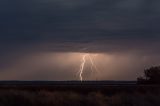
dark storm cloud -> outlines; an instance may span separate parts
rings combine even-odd
[[[158,27],[159,25],[160,9],[158,5],[160,2],[155,0],[156,1],[142,0],[141,1],[135,0],[136,1],[130,0],[118,0],[114,1],[108,0],[109,1],[101,0],[92,0],[94,1],[88,0],[84,1],[74,0],[37,0],[27,1],[21,0],[7,1],[3,0],[1,3],[1,21],[0,19],[1,25],[1,37],[2,39],[20,42],[29,40],[30,41],[40,41],[44,39],[48,40],[50,39],[54,41],[54,39],[67,40],[86,40],[109,38],[115,38],[128,37],[126,38],[135,37],[140,37],[144,38],[144,36],[155,36],[160,33]]]
[[[157,56],[160,52],[159,48],[160,44],[160,2],[159,0],[1,0],[0,3],[0,65],[1,69],[8,67],[14,60],[22,57],[26,54],[33,54],[41,51],[54,52],[87,52],[126,53],[130,53],[138,55],[155,55]]]
[[[114,40],[119,43],[119,39],[136,40],[140,40],[141,43],[147,39],[159,39],[160,29],[159,31],[160,23],[160,10],[159,6],[160,2],[157,0],[152,1],[148,0],[114,0],[116,1],[108,0],[47,0],[34,0],[30,1],[18,0],[2,0],[0,3],[0,16],[0,35],[1,43],[6,43],[1,47],[5,49],[5,45],[12,45],[11,48],[17,48],[17,45],[30,45],[46,43],[51,42],[59,44],[64,43],[76,43],[80,44],[87,43],[92,43],[96,41],[102,42],[107,45],[108,43],[103,40],[106,39]]]
[[[46,49],[56,51],[78,51],[82,50],[87,47],[91,51],[111,51],[115,51],[118,49],[127,49],[137,48],[137,44],[145,48],[146,44],[154,43],[154,39],[159,39],[160,15],[160,10],[159,6],[160,2],[157,0],[152,1],[148,0],[113,0],[61,0],[31,0],[27,1],[23,0],[0,0],[0,35],[1,47],[0,45],[1,54],[5,55],[17,51],[19,52],[21,48],[25,49],[27,48],[32,50],[33,48]],[[152,46],[155,50],[158,44]],[[147,40],[152,38],[153,40]]]

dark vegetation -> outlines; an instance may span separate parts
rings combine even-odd
[[[120,92],[115,94],[109,95],[106,90],[106,93],[98,92],[94,92],[82,93],[71,91],[57,91],[39,90],[35,91],[19,90],[0,90],[0,106],[159,106],[160,102],[160,92],[153,93],[153,92],[148,91],[144,93],[145,92],[140,92],[136,91],[132,92]]]
[[[1,85],[0,88],[0,106],[159,106],[160,102],[160,86],[154,85],[110,85],[106,86],[84,85],[81,86],[63,85],[14,85]]]
[[[144,72],[144,76],[142,77],[137,78],[138,84],[160,84],[160,66],[154,66],[156,67],[152,67],[148,69],[145,69]]]
[[[32,81],[1,81],[0,84],[0,106],[160,106],[160,67],[151,67],[151,68],[144,70],[144,76],[138,78],[137,82],[133,81],[82,81],[84,82],[76,81],[64,81],[60,82],[56,81],[40,81],[36,82]]]

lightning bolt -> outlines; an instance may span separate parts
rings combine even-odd
[[[84,66],[86,62],[86,58],[87,54],[85,54],[84,56],[83,54],[82,61],[82,62],[80,66],[79,75],[81,81],[83,81],[83,79],[82,75],[84,70]]]
[[[92,56],[90,55],[88,55],[91,65],[91,69],[93,73],[94,69],[93,71],[94,68],[98,74],[99,72],[99,71],[93,60]]]
[[[82,57],[82,62],[81,60],[80,68],[78,72],[80,80],[83,81],[83,76],[82,76],[84,71],[84,67],[86,63],[87,59],[88,59],[91,64],[91,70],[93,74],[94,70],[98,73],[99,73],[99,71],[96,65],[95,64],[93,59],[91,55],[89,54],[84,54]]]

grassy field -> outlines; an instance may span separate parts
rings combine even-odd
[[[72,85],[0,85],[0,106],[160,106],[160,86],[156,85],[104,85],[106,86],[98,85],[76,85],[78,86]]]
[[[159,106],[160,104],[160,93],[154,93],[150,92],[142,93],[139,92],[129,93],[122,92],[111,95],[107,95],[107,93],[95,92],[89,92],[85,94],[82,94],[77,92],[65,91],[66,92],[60,91],[50,91],[42,90],[36,91],[16,90],[0,90],[0,106]]]

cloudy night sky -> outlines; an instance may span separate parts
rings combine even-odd
[[[152,66],[160,65],[160,0],[0,0],[0,80],[79,80],[79,74],[78,72],[83,61],[83,56],[87,54],[91,57],[97,69],[94,70],[90,61],[89,57],[86,57],[86,60],[82,76],[84,80],[136,80],[137,77],[143,75],[143,70]]]

